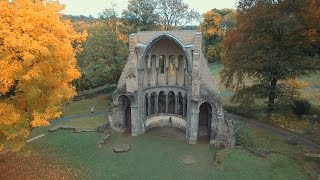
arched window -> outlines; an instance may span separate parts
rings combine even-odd
[[[168,105],[168,113],[175,114],[175,95],[173,91],[170,91],[168,94],[168,103],[167,101]]]
[[[159,58],[159,62],[160,74],[164,74],[165,64],[166,59],[165,55],[161,55]]]
[[[156,57],[157,56],[153,55],[152,54],[151,59],[150,65],[153,70],[153,67],[155,67],[156,61]]]
[[[178,95],[178,114],[182,116],[183,116],[183,110],[184,106],[183,101],[184,103],[183,97],[181,92],[179,92]]]
[[[179,68],[186,68],[185,65],[184,59],[183,55],[180,55],[179,58],[178,62],[179,60]]]
[[[166,96],[164,92],[165,91],[161,91],[159,94],[158,99],[158,109],[159,113],[165,113],[166,107]]]
[[[150,102],[150,114],[148,115],[156,114],[157,112],[156,111],[155,104],[156,106],[155,101],[155,96],[156,98],[155,93],[154,91],[153,94],[152,92],[150,99],[151,97]]]
[[[169,58],[169,71],[172,75],[175,71],[175,69],[178,64],[177,63],[177,57],[173,55],[172,54]]]

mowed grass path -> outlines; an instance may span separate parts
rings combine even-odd
[[[307,179],[298,163],[292,159],[282,155],[272,154],[265,159],[259,158],[238,147],[230,152],[224,152],[223,163],[218,166],[213,165],[215,148],[207,144],[190,145],[182,140],[159,137],[148,134],[136,137],[129,136],[124,134],[113,134],[111,141],[100,149],[97,144],[100,140],[100,134],[96,133],[86,133],[76,134],[69,131],[60,131],[50,134],[32,143],[32,149],[45,154],[50,154],[50,158],[57,158],[63,161],[74,164],[75,168],[82,169],[84,179],[177,179],[264,179],[268,180],[273,179]],[[126,143],[130,144],[131,148],[130,152],[118,154],[113,152],[112,144]],[[192,165],[184,165],[181,160],[182,155],[191,155],[199,162]]]

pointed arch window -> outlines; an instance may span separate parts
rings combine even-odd
[[[165,67],[165,63],[166,59],[165,55],[161,55],[159,58],[159,62],[160,74],[164,74]]]

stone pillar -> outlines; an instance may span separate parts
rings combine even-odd
[[[147,74],[148,78],[147,76],[148,79],[147,80],[147,86],[150,87],[151,75],[151,58],[152,57],[148,56],[146,62],[147,62],[146,67]]]
[[[153,113],[158,114],[159,110],[157,109],[159,108],[158,103],[158,94],[156,94],[155,97],[155,106],[154,104],[155,108],[154,110],[156,111]]]
[[[184,69],[184,75],[183,86],[186,86],[186,82],[187,78],[186,79],[187,75],[187,71],[185,67]]]
[[[159,72],[160,74],[159,70],[160,72],[159,64],[159,60],[160,56],[161,55],[157,54],[155,60],[156,74],[156,85],[160,84],[159,83]]]
[[[156,71],[156,85],[159,85],[159,68],[157,66]]]
[[[170,68],[166,67],[166,84],[168,84],[169,76],[169,69]]]
[[[168,95],[166,93],[165,98],[166,103],[165,101],[166,106],[165,109],[165,113],[168,113],[168,102],[169,104],[168,99]]]
[[[216,112],[212,111],[211,118],[211,128],[210,126],[211,130],[210,137],[210,142],[213,142],[215,139],[217,135],[217,133],[218,121]]]
[[[175,68],[176,80],[175,85],[178,86],[178,72],[179,68]]]
[[[134,136],[138,136],[140,133],[139,120],[141,116],[139,115],[141,114],[139,108],[140,108],[138,104],[132,104],[131,107],[131,135]]]
[[[198,132],[198,126],[199,114],[198,103],[194,101],[191,101],[190,108],[189,106],[190,112],[190,116],[189,135],[189,139],[188,139],[190,144],[196,144],[197,140]],[[190,103],[190,100],[189,101]]]
[[[151,69],[147,69],[148,79],[148,85],[147,83],[148,87],[150,87],[151,75]]]
[[[138,67],[137,71],[138,85],[139,89],[134,98],[134,102],[132,102],[131,107],[131,112],[132,136],[136,136],[143,133],[144,131],[144,125],[145,113],[141,113],[145,110],[144,105],[145,97],[143,94],[143,88],[145,80],[147,74],[145,71],[145,65],[146,61],[143,57],[144,50],[145,50],[143,46],[139,46],[141,47],[136,47],[137,63]]]
[[[147,96],[148,106],[147,113],[148,111],[147,115],[150,116],[151,114],[151,96],[152,98],[151,94]]]

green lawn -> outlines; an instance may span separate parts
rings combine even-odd
[[[299,146],[288,145],[283,138],[277,136],[258,129],[253,129],[253,135],[257,142],[257,147],[269,150],[280,152],[286,155],[272,154],[263,160],[241,148],[236,148],[228,152],[222,151],[223,159],[222,164],[215,166],[213,163],[217,149],[212,145],[205,144],[189,145],[183,140],[176,138],[165,138],[149,133],[137,137],[133,137],[125,134],[114,133],[109,142],[101,148],[98,143],[101,141],[101,135],[96,132],[81,133],[77,134],[70,130],[61,130],[51,133],[47,133],[48,127],[37,128],[33,133],[33,136],[46,133],[47,135],[30,143],[28,147],[33,151],[45,154],[49,163],[64,164],[80,170],[83,174],[77,175],[85,179],[194,179],[267,179],[308,179],[302,167],[295,157],[303,157],[304,149]],[[104,115],[95,117],[79,118],[66,121],[61,121],[59,124],[82,128],[90,128],[94,129],[107,120]],[[117,154],[112,151],[112,144],[126,143],[131,146],[131,150],[127,153]],[[185,155],[189,155],[195,158],[198,163],[191,165],[184,165],[180,159]],[[80,102],[97,104],[98,99],[93,99],[76,102],[77,107],[82,107]],[[72,104],[69,109],[75,108]]]
[[[110,98],[111,98],[110,96],[100,95],[98,96],[90,99],[86,99],[82,100],[67,104],[64,106],[63,117],[77,114],[91,113],[91,107],[95,108],[94,109],[94,112],[105,112],[109,106]]]
[[[60,125],[69,126],[76,128],[85,129],[95,129],[99,126],[103,125],[107,120],[106,116],[104,115],[98,115],[100,116],[92,117],[86,117],[78,118],[74,120],[66,121],[59,123]]]
[[[265,159],[259,158],[238,147],[230,152],[223,152],[224,156],[222,164],[218,166],[213,165],[215,148],[206,144],[194,145],[190,145],[182,140],[164,138],[155,136],[148,134],[136,137],[120,134],[113,134],[110,142],[101,148],[97,144],[100,140],[100,134],[96,133],[86,133],[76,134],[69,131],[60,131],[51,133],[42,138],[35,141],[31,145],[34,150],[50,155],[49,157],[55,158],[59,157],[60,161],[65,161],[73,164],[84,172],[83,178],[88,179],[194,179],[264,179],[268,180],[273,179],[308,179],[297,162],[290,158],[282,155],[272,154]],[[132,149],[127,153],[117,154],[113,152],[111,146],[120,143],[129,143]],[[184,165],[181,161],[182,155],[192,155],[199,163],[190,165]],[[276,137],[269,139],[265,137],[261,136],[263,144],[268,144],[264,141],[274,141]],[[272,143],[277,145],[281,140]],[[293,152],[300,152],[299,147],[298,150]],[[296,147],[291,147],[288,149],[293,149]]]

